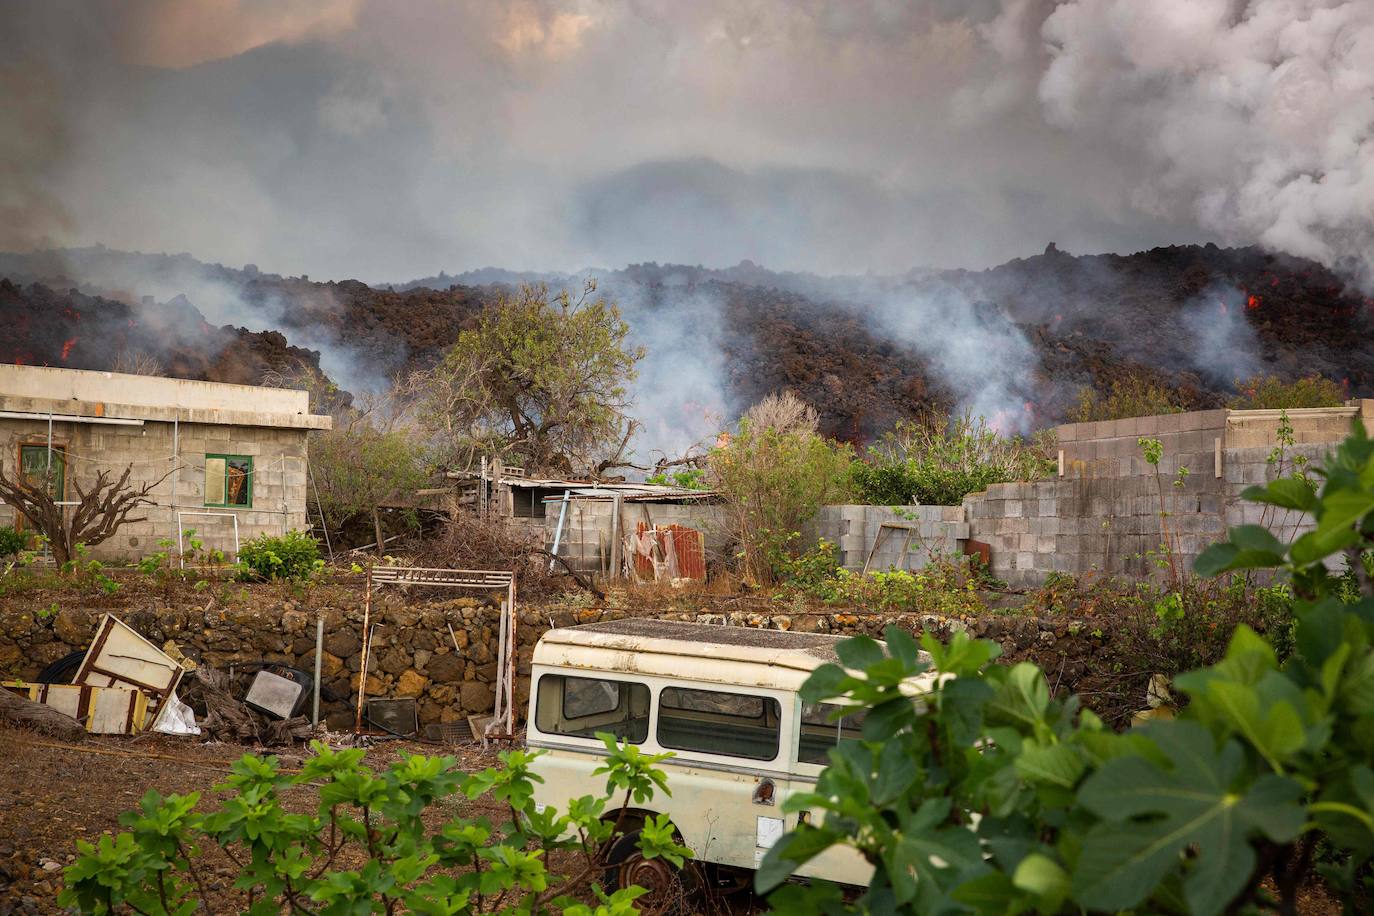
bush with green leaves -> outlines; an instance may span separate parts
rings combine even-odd
[[[844,500],[848,494],[847,472],[853,456],[849,446],[826,439],[815,430],[814,421],[789,428],[759,425],[747,415],[739,422],[736,434],[709,454],[711,485],[721,493],[725,506],[724,523],[729,535],[739,546],[742,573],[757,584],[771,584],[778,576],[780,563],[792,553],[801,529],[815,516],[820,506]]]
[[[313,537],[301,531],[292,530],[281,536],[263,535],[249,540],[241,545],[238,554],[238,564],[243,577],[262,580],[306,578],[325,565],[319,553],[319,542]]]
[[[1227,406],[1233,409],[1293,409],[1343,406],[1347,394],[1341,384],[1315,373],[1287,383],[1277,375],[1257,376],[1237,382],[1238,394],[1227,402]]]
[[[1067,418],[1070,422],[1091,422],[1178,413],[1195,407],[1183,393],[1167,387],[1150,374],[1132,373],[1114,380],[1104,393],[1090,387],[1080,389],[1077,404],[1068,411]]]
[[[231,793],[211,811],[199,813],[200,793],[163,796],[152,790],[121,821],[127,831],[77,843],[78,859],[66,869],[59,904],[92,914],[132,912],[157,916],[226,910],[210,893],[206,847],[219,847],[238,870],[233,890],[243,895],[234,910],[255,914],[351,914],[403,912],[449,916],[483,913],[609,916],[632,913],[640,889],[623,889],[607,895],[596,885],[627,809],[667,790],[665,775],[657,766],[667,755],[648,755],[603,735],[608,755],[597,773],[607,777],[604,796],[574,799],[565,813],[533,804],[535,753],[515,749],[500,754],[500,766],[469,775],[457,770],[454,757],[404,756],[380,774],[363,765],[363,749],[332,750],[318,742],[299,772],[285,773],[278,757],[243,756],[217,791]],[[638,849],[645,858],[661,857],[679,868],[692,853],[678,844],[667,818],[657,817],[638,830]],[[427,825],[424,814],[462,799],[494,801],[510,819],[504,823],[458,816]],[[287,789],[317,791],[318,803],[309,813],[295,813],[282,805]],[[567,876],[552,872],[551,853],[565,854],[574,866]]]
[[[1041,479],[1054,470],[1045,442],[1000,434],[981,417],[964,416],[900,423],[851,466],[851,479],[858,498],[869,505],[959,505],[967,494],[985,490],[990,484]]]
[[[1365,559],[1374,548],[1374,444],[1359,426],[1320,469],[1321,488],[1291,477],[1246,492],[1248,498],[1312,513],[1316,527],[1286,546],[1261,527],[1241,526],[1200,556],[1196,565],[1203,575],[1250,569],[1274,569],[1291,581],[1295,619],[1292,655],[1282,662],[1271,645],[1247,626],[1237,627],[1221,662],[1177,677],[1173,684],[1189,700],[1178,716],[1115,734],[1074,698],[1055,699],[1041,670],[1031,664],[991,665],[999,646],[958,634],[946,646],[924,635],[925,658],[907,633],[889,627],[886,648],[862,636],[839,645],[840,664],[820,667],[802,688],[803,699],[868,709],[860,739],[839,744],[813,792],[790,797],[785,809],[823,812],[785,835],[767,854],[756,881],[780,912],[838,912],[841,904],[833,886],[778,886],[801,864],[833,846],[851,846],[874,867],[872,880],[856,904],[865,911],[940,914],[1131,912],[1168,913],[1297,912],[1299,890],[1320,877],[1351,913],[1370,911],[1374,821],[1374,594]],[[928,695],[913,703],[910,679],[932,669],[940,674]],[[1342,559],[1351,570],[1342,576],[1326,565]]]
[[[14,526],[0,526],[0,559],[18,556],[21,551],[25,549],[27,540],[24,535],[13,527]]]

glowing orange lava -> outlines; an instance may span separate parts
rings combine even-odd
[[[77,341],[77,338],[70,338],[63,343],[61,354],[62,361],[67,361],[71,350]]]
[[[1252,310],[1259,308],[1261,301],[1260,297],[1252,294],[1248,296],[1246,307],[1247,309]]]

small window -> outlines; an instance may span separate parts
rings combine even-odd
[[[519,518],[543,518],[547,516],[547,505],[543,499],[552,491],[540,490],[524,487],[511,487],[512,503],[512,516]]]
[[[24,484],[32,488],[41,488],[46,478],[48,482],[48,493],[59,502],[65,498],[65,450],[63,446],[54,445],[50,451],[46,443],[40,444],[24,444],[20,446],[21,476]]]
[[[205,466],[205,505],[223,507],[252,507],[252,487],[253,465],[251,456],[206,455]]]
[[[540,677],[536,705],[536,726],[543,733],[595,739],[597,733],[604,732],[634,744],[642,743],[648,737],[650,694],[647,685],[631,682],[547,674]]]
[[[760,760],[771,760],[777,757],[779,742],[780,705],[776,698],[676,687],[668,687],[661,691],[657,742],[665,748]]]
[[[827,752],[842,741],[859,739],[866,711],[861,710],[836,718],[841,708],[834,704],[814,704],[806,703],[802,705],[798,750],[798,762],[825,765],[829,763]]]

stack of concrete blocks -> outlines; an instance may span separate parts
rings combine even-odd
[[[610,566],[615,501],[610,499],[573,497],[569,500],[562,534],[559,540],[558,555],[580,572],[597,575]],[[720,557],[728,550],[729,540],[723,507],[717,502],[706,500],[668,502],[624,501],[621,510],[623,530],[632,534],[640,523],[658,527],[677,525],[702,531],[708,562],[714,557]],[[550,502],[543,522],[545,547],[552,551],[562,503]]]
[[[840,566],[853,571],[862,570],[884,524],[911,528],[911,538],[905,557],[902,552],[908,536],[904,530],[889,531],[871,558],[870,569],[877,571],[897,569],[918,570],[939,556],[962,552],[962,542],[969,537],[969,529],[962,506],[921,506],[891,507],[856,505],[823,506],[809,532],[810,544],[822,537],[837,546]]]

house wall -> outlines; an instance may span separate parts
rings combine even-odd
[[[101,469],[117,478],[132,464],[131,483],[140,484],[171,472],[150,494],[157,504],[137,510],[130,517],[144,519],[124,524],[113,537],[92,549],[91,556],[104,560],[134,559],[162,549],[157,542],[163,538],[177,539],[178,528],[177,512],[210,512],[237,516],[240,542],[261,534],[279,535],[287,530],[307,528],[306,504],[307,464],[307,430],[215,424],[178,423],[174,453],[174,424],[146,420],[143,426],[107,425],[54,421],[53,443],[67,447],[66,500],[77,500],[77,485],[89,489]],[[206,508],[204,459],[207,453],[245,455],[253,457],[252,506],[247,508]],[[0,466],[10,476],[17,472],[20,443],[43,444],[47,442],[48,421],[0,418]],[[226,517],[182,516],[181,529],[194,529],[207,549],[221,549],[232,559],[234,551],[233,520]],[[0,525],[15,524],[15,510],[0,502]]]
[[[970,538],[990,545],[992,574],[1017,586],[1038,586],[1051,571],[1079,575],[1092,572],[1145,579],[1169,574],[1160,564],[1161,509],[1177,549],[1177,566],[1186,570],[1203,549],[1224,536],[1228,527],[1243,523],[1265,524],[1287,541],[1311,527],[1308,517],[1243,501],[1243,490],[1281,475],[1269,458],[1278,442],[1280,411],[1215,410],[1061,426],[1056,429],[1061,455],[1061,474],[1042,481],[998,484],[968,496],[960,507],[910,507],[919,514],[922,538],[950,542]],[[1293,458],[1299,455],[1315,466],[1357,419],[1374,433],[1374,400],[1366,399],[1345,407],[1287,411],[1295,444],[1287,448],[1283,474],[1291,471]],[[878,523],[896,514],[886,507],[826,506],[811,534],[838,543],[843,566],[859,570],[876,535]],[[1164,449],[1157,471],[1145,461],[1138,438],[1158,438]],[[876,569],[897,563],[893,544],[873,557]],[[907,560],[908,569],[923,563],[925,554]],[[1188,468],[1186,478],[1177,479],[1179,468]]]

